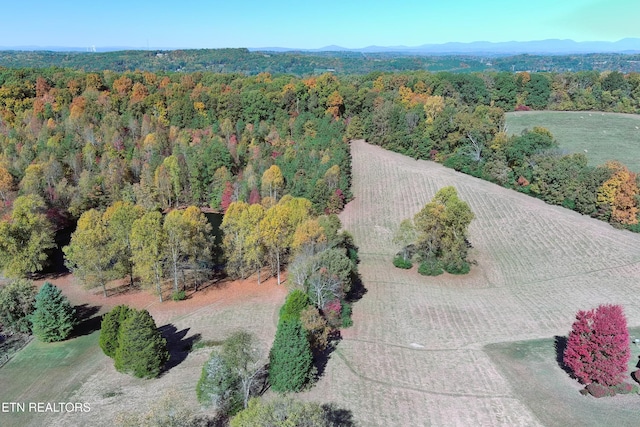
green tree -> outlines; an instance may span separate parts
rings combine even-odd
[[[114,358],[119,345],[120,328],[129,315],[134,314],[134,310],[125,305],[118,305],[103,316],[101,324],[99,343],[100,347],[107,356]]]
[[[311,304],[309,297],[299,289],[294,289],[288,294],[284,304],[283,305],[280,310],[279,315],[280,320],[300,320],[300,313]]]
[[[162,225],[162,215],[158,212],[147,212],[140,218],[133,222],[131,235],[132,255],[132,259],[134,266],[134,271],[141,279],[144,286],[155,286],[156,293],[158,294],[161,302],[163,301],[162,289],[163,265],[166,242],[166,234]]]
[[[158,376],[162,368],[169,358],[166,341],[161,335],[157,328],[154,320],[147,310],[140,310],[129,314],[120,327],[120,332],[118,342],[118,347],[115,353],[115,367],[118,371],[130,373],[139,378],[152,378]]]
[[[0,289],[0,323],[6,328],[14,332],[31,333],[31,325],[30,316],[33,312],[35,308],[35,299],[37,292],[36,288],[31,281],[24,279],[18,279],[12,281]]]
[[[462,272],[469,268],[466,259],[468,249],[467,244],[468,227],[474,216],[468,204],[458,198],[457,192],[454,187],[450,186],[439,190],[434,197],[414,218],[414,222],[418,236],[416,244],[418,253],[425,262],[441,261],[448,272]]]
[[[14,201],[13,210],[9,219],[0,221],[0,267],[8,277],[18,277],[41,270],[47,259],[47,251],[55,247],[52,227],[44,212],[45,204],[41,197],[32,194],[19,197]]]
[[[222,349],[221,355],[232,373],[239,379],[239,391],[242,398],[243,408],[247,408],[250,397],[258,392],[261,381],[267,372],[265,362],[260,344],[254,335],[245,331],[238,331],[225,340]]]
[[[306,336],[306,332],[302,327],[299,320],[291,319],[293,320],[283,320],[279,322],[274,342],[270,352],[269,381],[274,391],[281,392],[296,392],[301,391],[305,384],[309,381],[312,367],[312,354],[309,342]]]
[[[131,232],[134,221],[140,218],[144,215],[144,209],[140,206],[134,205],[129,202],[117,201],[106,209],[103,215],[103,220],[107,227],[107,231],[112,253],[116,255],[117,264],[114,266],[115,270],[129,275],[130,282],[130,286],[133,287],[133,264],[131,259],[132,255]]]
[[[77,223],[76,231],[72,234],[70,244],[62,249],[65,255],[65,265],[73,272],[75,277],[82,281],[86,287],[90,288],[100,286],[103,292],[103,296],[107,297],[106,282],[116,277],[112,266],[117,254],[112,251],[116,248],[111,245],[106,225],[103,220],[102,214],[94,209],[83,212]]]
[[[220,353],[214,350],[209,359],[203,367],[200,378],[196,386],[196,394],[199,402],[206,406],[212,405],[216,411],[225,414],[235,413],[242,408],[242,397],[239,390],[240,379],[232,370]]]
[[[410,254],[409,246],[415,242],[416,238],[416,232],[415,228],[411,219],[404,219],[400,224],[393,237],[393,243],[401,247],[402,256],[404,261],[408,261]]]
[[[31,321],[33,325],[33,334],[41,341],[45,342],[60,341],[66,339],[70,334],[76,322],[75,315],[75,309],[72,308],[68,300],[57,287],[46,281],[36,296],[35,309],[31,317]]]

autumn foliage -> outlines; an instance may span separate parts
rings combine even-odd
[[[579,311],[573,324],[563,356],[564,364],[572,370],[574,376],[582,383],[586,385],[595,383],[606,386],[613,386],[621,383],[624,379],[630,357],[630,346],[626,320],[621,305],[601,305],[595,309],[587,311]]]

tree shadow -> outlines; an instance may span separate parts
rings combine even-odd
[[[313,350],[313,365],[316,370],[316,379],[320,379],[324,374],[327,365],[332,353],[336,348],[338,344],[342,338],[339,329],[334,329],[329,336],[329,343],[326,348],[322,351]]]
[[[571,376],[573,376],[573,372],[564,362],[564,352],[567,346],[567,337],[561,336],[554,336],[554,345],[556,353],[556,361],[559,367],[565,371],[565,372]]]
[[[356,272],[351,272],[351,288],[346,296],[346,300],[351,303],[355,302],[359,300],[367,293],[367,289],[364,286],[360,273]]]
[[[201,334],[195,334],[187,338],[185,338],[189,330],[189,328],[178,331],[176,327],[172,324],[167,324],[157,329],[166,340],[167,344],[167,349],[170,355],[169,359],[163,368],[162,373],[169,371],[184,361],[193,347],[194,343],[201,339]]]
[[[102,306],[92,306],[86,303],[74,306],[77,322],[71,334],[70,338],[75,338],[93,333],[101,328],[102,315],[96,315]]]
[[[328,404],[323,404],[322,409],[324,413],[324,418],[328,425],[334,426],[349,427],[353,427],[356,425],[354,420],[351,411],[337,407],[335,404],[332,403]]]

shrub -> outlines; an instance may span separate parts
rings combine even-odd
[[[102,320],[100,333],[99,344],[105,355],[114,358],[119,345],[119,340],[120,328],[129,315],[130,315],[135,311],[125,305],[118,305],[109,312],[105,314]]]
[[[468,262],[460,260],[462,261],[455,263],[449,263],[444,265],[444,270],[449,273],[451,274],[458,275],[463,275],[469,273],[470,269],[470,266]]]
[[[608,396],[613,396],[616,394],[614,388],[610,387],[596,383],[591,383],[586,386],[586,389],[593,397],[600,398]]]
[[[396,256],[393,261],[394,266],[398,268],[404,269],[408,269],[412,268],[413,264],[412,263],[409,259],[405,260],[402,256]]]
[[[427,276],[437,276],[443,273],[443,269],[439,262],[434,260],[429,260],[427,261],[423,261],[420,265],[418,269],[419,274]]]
[[[630,346],[626,320],[621,305],[601,305],[595,309],[578,312],[567,341],[567,346],[564,351],[563,358],[564,363],[572,370],[574,376],[584,384],[597,383],[604,386],[613,386],[621,383],[624,379],[630,357]]]
[[[186,292],[183,290],[180,291],[172,293],[171,297],[173,301],[182,301],[186,299]]]
[[[325,318],[321,314],[317,308],[313,306],[309,306],[303,310],[300,315],[301,326],[307,331],[307,338],[312,348],[316,351],[321,352],[325,350],[328,345],[330,328]]]
[[[612,387],[616,394],[628,394],[632,393],[637,392],[637,386],[624,382],[623,382]]]
[[[278,392],[301,391],[309,379],[311,374],[312,364],[312,355],[309,342],[299,320],[281,320],[278,325],[274,342],[270,352],[269,381],[273,390]]]
[[[139,378],[152,378],[158,375],[169,357],[165,340],[157,329],[155,322],[147,310],[134,311],[126,318],[120,327],[120,333],[118,341],[118,347],[115,353],[115,366],[118,371],[130,373]]]
[[[331,327],[336,328],[340,328],[342,321],[341,319],[342,315],[342,302],[338,299],[334,299],[326,304],[323,309],[324,315],[328,322]]]
[[[34,335],[41,341],[45,342],[60,341],[65,339],[69,336],[75,325],[75,311],[71,306],[68,300],[57,287],[46,281],[36,296],[35,310],[31,317]]]

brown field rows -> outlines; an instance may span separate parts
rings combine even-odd
[[[509,380],[484,349],[487,344],[548,338],[567,334],[577,310],[590,308],[605,303],[623,304],[630,326],[640,325],[640,306],[635,302],[640,289],[640,235],[614,229],[607,224],[465,175],[431,162],[419,161],[357,141],[352,143],[354,199],[340,216],[346,229],[353,233],[360,250],[360,269],[367,292],[354,307],[354,326],[343,332],[343,340],[328,365],[326,376],[306,397],[310,399],[330,399],[353,411],[356,419],[364,426],[413,425],[450,426],[522,426],[545,425],[515,384]],[[467,200],[476,216],[470,227],[471,257],[477,264],[467,276],[422,277],[415,270],[405,271],[393,267],[390,260],[398,250],[392,243],[393,232],[402,219],[413,216],[442,186],[455,185],[462,199]],[[579,383],[569,379],[553,360],[548,363],[552,372],[551,378],[563,384],[568,395],[578,395]],[[614,410],[630,398],[625,396],[607,406],[600,403],[600,411]],[[552,400],[549,405],[563,405]]]

